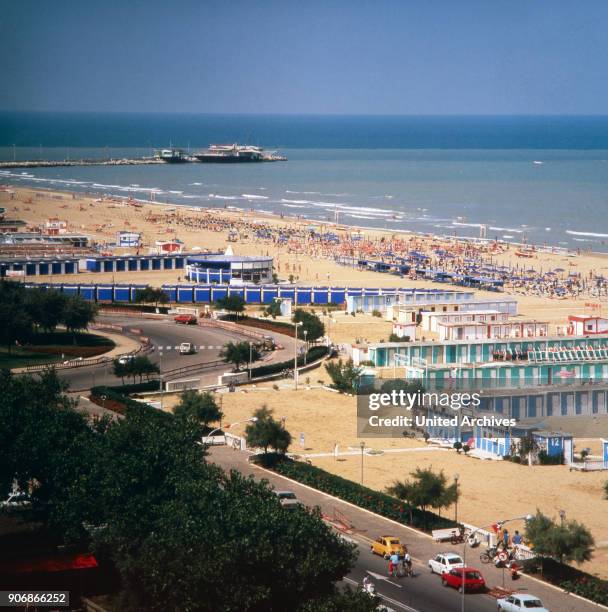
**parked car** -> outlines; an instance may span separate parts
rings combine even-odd
[[[383,556],[386,560],[395,552],[402,558],[407,552],[407,547],[401,543],[399,538],[392,536],[382,536],[373,542],[371,546],[371,552]]]
[[[179,349],[179,354],[182,355],[186,355],[195,354],[196,352],[196,348],[194,344],[188,342],[184,342],[180,344]]]
[[[122,365],[126,365],[132,362],[135,358],[135,356],[131,354],[126,354],[118,358],[118,362]]]
[[[5,501],[0,502],[0,509],[19,509],[26,508],[31,506],[31,500],[28,494],[18,491],[11,493]]]
[[[482,575],[477,569],[469,567],[453,568],[449,571],[442,574],[442,586],[457,588],[462,593],[463,577],[464,573],[464,580],[465,592],[485,590],[485,581]]]
[[[289,510],[295,509],[301,505],[301,503],[293,492],[289,491],[273,491],[277,496],[282,507]]]
[[[531,594],[515,593],[511,595],[497,600],[497,608],[499,612],[521,612],[529,610],[533,610],[535,612],[549,612],[540,599]]]
[[[194,315],[190,314],[180,314],[174,317],[174,322],[178,324],[191,325],[197,325],[197,319]]]
[[[458,554],[448,552],[436,555],[436,557],[428,561],[428,565],[432,573],[442,574],[449,571],[454,568],[459,568],[465,566],[462,559]]]

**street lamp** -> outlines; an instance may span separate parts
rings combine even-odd
[[[561,509],[560,511],[559,509],[560,525],[563,526],[565,520],[566,514],[565,510]]]
[[[252,374],[252,343],[253,342],[249,341],[249,374],[248,379],[251,380]]]
[[[298,386],[298,371],[297,358],[298,336],[298,328],[303,322],[295,322],[295,331],[294,354],[294,388],[297,392]]]
[[[363,484],[363,473],[364,457],[365,443],[363,440],[360,444],[361,452],[361,484]]]
[[[303,331],[304,335],[305,348],[304,359],[304,366],[306,366],[307,362],[307,355],[308,349],[307,338],[308,330],[305,330]]]
[[[462,593],[461,604],[461,612],[465,612],[465,578],[466,556],[466,549],[469,538],[472,538],[476,533],[485,528],[483,527],[479,527],[470,533],[468,537],[464,539],[463,550],[462,586],[461,593]],[[517,520],[524,520],[527,522],[534,518],[532,514],[524,515],[498,521],[497,524],[500,528],[505,524]],[[487,527],[492,527],[492,525],[488,525]]]
[[[459,474],[457,473],[455,474],[454,475],[454,479],[456,488],[455,505],[455,523],[458,523],[458,495],[459,491],[458,488]]]

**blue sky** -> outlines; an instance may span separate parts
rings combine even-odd
[[[608,0],[513,0],[247,0],[161,0],[57,0],[53,2],[0,0],[0,110],[52,110],[172,112],[392,114],[608,114],[608,81],[606,76]]]

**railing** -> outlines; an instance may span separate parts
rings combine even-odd
[[[202,327],[206,327],[222,329],[225,331],[229,331],[237,334],[251,337],[256,339],[263,340],[265,335],[248,329],[245,326],[230,322],[211,319],[199,319],[198,325]]]
[[[214,360],[214,361],[186,366],[164,371],[162,373],[162,379],[166,381],[167,379],[178,377],[184,374],[191,374],[208,369],[212,369],[226,364],[225,360]]]

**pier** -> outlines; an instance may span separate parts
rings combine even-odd
[[[109,166],[134,165],[165,164],[163,160],[151,157],[144,157],[140,158],[102,159],[60,160],[35,160],[13,161],[0,160],[0,168],[5,169],[34,168],[57,167],[80,166]]]

